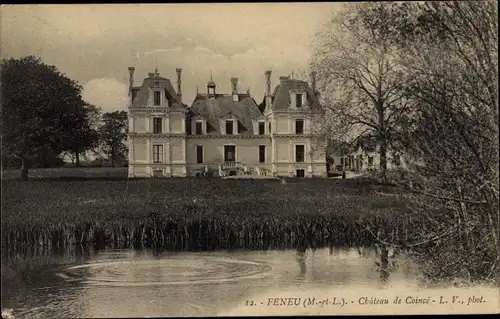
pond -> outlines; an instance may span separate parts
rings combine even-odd
[[[402,255],[392,257],[389,251],[390,264],[396,264],[390,273],[379,270],[380,252],[370,248],[332,248],[297,250],[182,252],[124,249],[87,250],[68,253],[31,254],[29,258],[14,255],[10,257],[9,268],[2,266],[2,311],[14,318],[127,317],[209,316],[241,315],[371,313],[480,312],[484,312],[485,308],[498,309],[498,300],[490,296],[498,296],[498,289],[479,287],[460,290],[462,303],[453,309],[443,301],[451,303],[452,287],[422,287],[418,268]],[[483,300],[471,302],[468,298],[474,295],[483,296]],[[399,305],[392,304],[398,295],[402,300]],[[16,257],[23,270],[16,268]]]

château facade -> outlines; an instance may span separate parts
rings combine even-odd
[[[232,92],[225,94],[218,92],[216,83],[210,77],[204,93],[197,93],[190,107],[182,102],[182,69],[177,69],[177,89],[173,87],[171,81],[155,72],[148,75],[139,87],[134,85],[134,67],[129,67],[129,132],[128,136],[129,150],[129,177],[178,177],[195,176],[209,172],[214,175],[225,176],[243,172],[247,174],[271,175],[279,177],[326,177],[326,146],[313,132],[314,119],[323,114],[315,88],[315,77],[313,73],[311,87],[307,82],[282,76],[279,82],[271,92],[271,70],[266,71],[264,75],[266,92],[262,103],[257,104],[249,92],[238,93],[238,78],[230,78]]]

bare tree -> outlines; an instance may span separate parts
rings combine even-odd
[[[349,4],[340,12],[333,16],[322,31],[316,34],[313,46],[314,50],[310,68],[318,73],[318,82],[327,114],[321,127],[325,134],[345,142],[352,142],[363,136],[375,137],[380,147],[380,165],[383,179],[386,180],[387,160],[387,151],[397,127],[399,118],[407,111],[409,106],[400,88],[402,73],[394,53],[395,45],[386,26],[385,18],[391,16],[388,12],[389,5],[381,3]]]
[[[498,162],[498,35],[497,4],[492,1],[481,1],[481,5],[469,1],[453,2],[407,3],[394,12],[398,19],[389,33],[399,42],[400,56],[398,60],[406,75],[404,91],[417,107],[405,120],[406,133],[401,136],[408,154],[414,159],[408,172],[408,179],[400,183],[411,190],[409,197],[414,216],[424,217],[426,221],[424,225],[413,230],[414,240],[406,245],[412,247],[412,255],[423,260],[426,273],[435,278],[446,277],[459,277],[474,280],[494,280],[498,278],[500,247],[498,236],[499,231]],[[389,240],[379,237],[382,242]]]

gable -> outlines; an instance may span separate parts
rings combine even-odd
[[[281,84],[277,85],[272,96],[272,110],[288,110],[292,104],[292,97],[294,93],[298,93],[305,94],[304,101],[305,102],[304,109],[309,109],[313,111],[323,111],[318,98],[314,93],[307,82],[299,80],[291,79],[287,79],[285,80],[281,80]]]
[[[147,106],[150,95],[155,89],[159,89],[163,90],[168,101],[170,106],[175,107],[184,107],[169,79],[160,76],[156,76],[153,78],[148,78],[144,79],[143,84],[137,89],[136,96],[132,103],[132,108],[139,108]]]

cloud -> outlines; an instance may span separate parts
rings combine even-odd
[[[266,69],[273,69],[272,82],[273,87],[279,83],[279,76],[289,75],[293,72],[298,75],[297,69],[306,69],[309,56],[309,49],[301,43],[294,44],[274,43],[258,46],[232,54],[223,54],[220,49],[197,44],[193,39],[186,39],[183,44],[181,40],[177,45],[144,51],[133,65],[136,67],[135,80],[139,83],[151,72],[157,67],[161,75],[170,79],[175,88],[176,75],[174,69],[179,67],[183,69],[182,81],[183,99],[188,105],[192,102],[198,88],[200,92],[206,92],[206,84],[210,76],[210,70],[212,70],[213,78],[217,85],[217,91],[223,93],[230,93],[230,77],[239,77],[239,92],[245,92],[248,88],[256,100],[261,100],[265,90],[264,73]],[[115,76],[127,84],[128,74],[124,65],[121,76]]]
[[[264,91],[264,69],[273,69],[272,83],[276,86],[280,75],[287,75],[299,68],[306,68],[309,55],[310,35],[327,16],[335,5],[326,3],[270,4],[209,4],[135,5],[41,5],[13,6],[0,8],[2,17],[0,23],[3,35],[0,39],[2,57],[36,54],[45,62],[53,65],[73,79],[85,84],[85,96],[104,107],[124,109],[126,104],[109,90],[122,86],[126,92],[128,80],[128,66],[136,66],[135,79],[139,82],[157,67],[162,75],[175,82],[175,68],[183,68],[183,102],[190,104],[198,86],[200,91],[205,91],[211,69],[219,92],[230,92],[229,77],[234,76],[239,77],[242,91],[249,87],[256,99],[261,99]],[[112,84],[103,84],[105,80]]]
[[[150,51],[142,53],[137,53],[137,58],[139,58],[141,54],[142,55],[148,55],[160,53],[171,52],[177,52],[181,51],[181,48],[173,48],[169,49],[159,49],[152,51]]]
[[[127,110],[128,106],[128,85],[114,78],[97,78],[89,81],[83,85],[83,89],[82,96],[84,100],[99,107],[101,107],[103,112],[111,112],[119,110]]]

